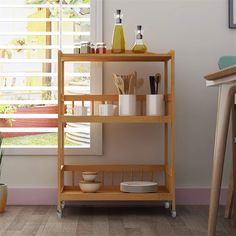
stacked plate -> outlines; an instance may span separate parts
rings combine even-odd
[[[120,183],[120,190],[121,192],[134,193],[148,193],[157,192],[157,190],[158,186],[156,182],[140,181],[132,181],[128,182],[124,182]]]

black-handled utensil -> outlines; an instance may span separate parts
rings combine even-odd
[[[153,76],[149,76],[150,88],[151,94],[155,94],[155,77]]]
[[[161,78],[161,74],[157,73],[157,75],[156,73],[154,77],[156,86],[155,89],[155,94],[158,94],[158,88]]]

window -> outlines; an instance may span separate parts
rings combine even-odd
[[[35,149],[40,155],[57,154],[57,139],[57,53],[59,49],[67,53],[73,53],[75,44],[81,41],[90,41],[94,42],[102,40],[102,0],[10,0],[0,2],[0,131],[4,139],[3,144],[8,155],[20,154],[24,155],[31,154],[36,154]],[[67,94],[73,94],[102,93],[102,87],[101,64],[95,63],[71,63],[65,66],[66,83],[65,90]],[[102,129],[101,125],[94,125],[77,123],[73,124],[67,123],[66,127],[65,142],[67,154],[101,154],[101,145]],[[96,81],[93,77],[96,72]],[[71,109],[68,105],[65,109]]]

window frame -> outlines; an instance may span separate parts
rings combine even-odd
[[[89,148],[81,148],[65,147],[65,156],[76,156],[80,155],[85,156],[98,156],[103,155],[103,125],[96,123],[90,123],[90,135],[91,139]],[[103,0],[91,0],[90,5],[91,13],[91,20],[90,18],[91,26],[91,31],[90,33],[92,42],[99,42],[103,41]],[[58,147],[4,147],[4,155],[13,156],[28,156],[32,155],[43,156],[56,156],[58,153]],[[91,72],[90,70],[91,78],[91,94],[103,94],[103,63],[91,63]]]

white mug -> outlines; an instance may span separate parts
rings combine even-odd
[[[136,114],[136,95],[119,95],[119,115],[122,116],[135,116]]]
[[[102,116],[114,116],[116,114],[117,106],[118,105],[108,104],[99,104],[99,115]]]
[[[162,94],[152,94],[150,95],[146,95],[146,115],[149,116],[159,116],[164,115],[165,106],[164,97]]]
[[[87,116],[88,108],[80,105],[75,105],[74,108],[74,115],[79,116]]]

